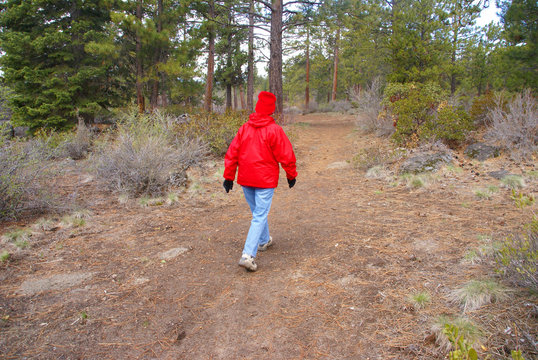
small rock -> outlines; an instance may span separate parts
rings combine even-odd
[[[343,169],[348,167],[351,165],[347,162],[345,161],[342,161],[338,162],[334,162],[328,165],[327,168],[328,169]]]
[[[150,281],[148,278],[138,278],[134,280],[134,285],[141,285]]]
[[[399,174],[406,173],[419,173],[438,170],[441,165],[445,163],[449,163],[452,161],[452,157],[450,154],[443,152],[439,152],[435,153],[428,153],[420,154],[416,156],[406,159],[402,164],[399,169]]]
[[[500,170],[488,172],[488,175],[498,180],[500,180],[509,175],[511,175],[509,172],[503,169]]]
[[[189,249],[184,247],[180,247],[178,248],[174,248],[159,254],[159,258],[162,260],[170,260],[175,258],[180,255],[189,251]]]
[[[479,142],[472,144],[467,147],[464,152],[466,156],[482,161],[486,160],[493,157],[498,157],[500,154],[500,148],[498,147],[485,144],[485,143]]]
[[[84,281],[93,277],[93,273],[88,273],[80,272],[78,273],[57,274],[46,278],[34,279],[28,279],[21,284],[19,292],[25,295],[34,295],[45,291],[58,290],[63,290],[78,285]]]

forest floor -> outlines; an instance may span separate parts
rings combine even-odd
[[[0,266],[0,358],[73,359],[443,359],[448,352],[437,345],[432,325],[440,314],[462,316],[463,310],[449,299],[453,290],[470,280],[496,277],[488,262],[466,263],[462,260],[469,249],[477,249],[485,240],[517,232],[532,219],[533,207],[516,208],[508,190],[485,173],[503,168],[519,175],[535,169],[535,164],[519,165],[505,159],[474,162],[459,155],[454,164],[458,171],[441,170],[422,187],[414,188],[389,180],[369,179],[348,163],[360,149],[385,146],[386,140],[358,132],[350,115],[315,114],[296,117],[294,123],[285,127],[296,149],[299,176],[295,188],[288,188],[282,171],[269,218],[274,247],[257,255],[258,272],[250,273],[237,265],[250,221],[250,212],[238,185],[227,195],[222,188],[222,161],[218,158],[190,172],[190,185],[173,205],[141,206],[137,199],[124,200],[103,191],[80,161],[62,179],[62,190],[67,194],[76,191],[86,209],[84,226],[73,227],[59,222],[31,234],[28,247]],[[538,326],[528,293],[515,290],[509,298],[463,314],[487,331],[475,348],[483,353],[503,355],[518,344],[532,357],[537,347],[525,336],[538,334]],[[422,309],[416,309],[407,298],[417,291],[429,291],[432,301]],[[493,184],[500,189],[488,200],[480,200],[473,191]],[[29,226],[28,220],[0,225],[0,235],[15,226]],[[528,179],[525,192],[537,194],[538,180]]]

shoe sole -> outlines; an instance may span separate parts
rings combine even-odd
[[[254,268],[251,264],[244,262],[240,261],[238,265],[244,268],[249,271],[253,272],[257,270],[257,266],[254,266]]]

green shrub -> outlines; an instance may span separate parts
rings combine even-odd
[[[394,117],[396,125],[396,132],[392,135],[396,143],[409,147],[416,147],[420,142],[440,139],[447,143],[461,142],[472,127],[471,119],[464,110],[447,103],[446,96],[438,85],[433,83],[423,84],[408,83],[404,84],[397,84],[393,83],[388,85],[385,90],[383,103]]]
[[[505,239],[494,254],[497,265],[497,271],[514,284],[528,287],[535,291],[538,291],[538,278],[537,274],[538,260],[538,219],[536,217],[530,224],[526,225],[523,234],[513,234]]]
[[[506,104],[505,93],[496,94],[488,89],[483,95],[474,98],[471,107],[469,114],[472,119],[476,125],[483,125],[488,123],[488,113],[497,106],[498,103],[501,103],[506,108]]]
[[[512,191],[511,199],[514,200],[516,207],[521,208],[523,208],[527,206],[531,206],[534,203],[535,199],[533,195],[528,195],[521,192],[516,192],[513,188]]]
[[[468,131],[472,129],[472,123],[470,117],[463,108],[457,108],[452,105],[448,105],[445,101],[438,106],[437,112],[432,121],[426,123],[424,135],[426,139],[440,139],[447,143],[458,143],[464,140]]]
[[[458,327],[452,324],[446,324],[443,332],[447,337],[450,342],[453,346],[454,350],[449,353],[449,360],[477,360],[478,356],[476,351],[465,337],[466,336],[460,334]]]
[[[203,113],[192,115],[190,121],[186,122],[180,126],[181,131],[185,131],[189,133],[202,138],[208,145],[212,153],[219,156],[225,154],[231,142],[235,136],[239,127],[247,121],[248,117],[246,112],[239,112],[229,111],[223,114],[211,113]]]
[[[454,334],[456,328],[458,336],[459,336],[465,339],[468,345],[472,346],[479,339],[482,334],[482,330],[469,320],[463,317],[457,317],[455,318],[443,315],[438,317],[432,327],[432,329],[436,336],[436,342],[441,348],[448,351],[455,348],[450,339],[450,334]],[[447,332],[447,328],[452,331]]]

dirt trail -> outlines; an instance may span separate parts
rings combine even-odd
[[[440,358],[434,345],[423,340],[429,335],[432,318],[439,313],[454,313],[459,311],[446,300],[447,289],[480,270],[478,266],[462,266],[460,261],[467,247],[477,245],[477,235],[506,231],[506,224],[516,227],[521,223],[520,213],[506,211],[502,198],[464,208],[463,202],[472,202],[472,193],[458,190],[477,181],[473,178],[446,179],[445,186],[415,190],[365,178],[346,164],[360,148],[376,146],[376,140],[357,134],[349,116],[309,115],[287,129],[297,153],[299,175],[296,187],[289,190],[282,172],[269,219],[275,246],[258,256],[259,271],[249,274],[237,265],[251,217],[239,185],[227,196],[221,187],[220,165],[204,170],[211,175],[187,191],[179,205],[142,208],[133,203],[123,205],[88,188],[80,190],[94,196],[88,225],[78,230],[61,229],[42,238],[38,251],[1,270],[0,315],[10,319],[1,323],[0,356],[5,358],[126,359],[393,359]],[[68,285],[27,293],[28,281],[73,273],[81,280],[75,287],[71,276]],[[417,313],[406,308],[406,298],[413,290],[428,290],[432,295],[432,309]]]

